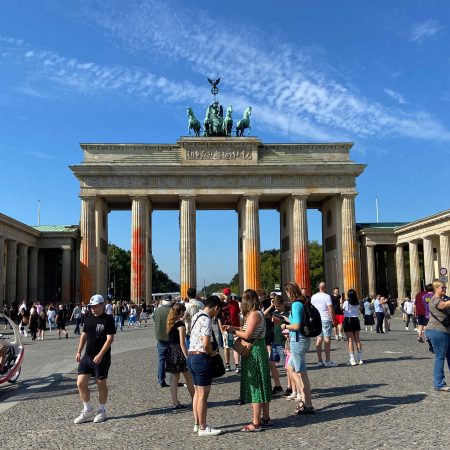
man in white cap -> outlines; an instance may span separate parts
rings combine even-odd
[[[83,411],[73,422],[77,424],[94,420],[93,423],[99,423],[106,420],[106,404],[108,392],[107,381],[108,371],[111,363],[110,348],[114,340],[115,326],[113,317],[105,313],[104,298],[98,294],[91,297],[89,305],[92,313],[87,315],[85,321],[82,334],[81,334],[76,356],[76,360],[79,364],[78,371],[77,385],[82,402],[84,406]],[[88,381],[91,376],[95,376],[97,383],[99,394],[99,407],[96,415],[90,401],[90,391],[88,385]],[[85,356],[81,357],[81,352],[86,344]]]

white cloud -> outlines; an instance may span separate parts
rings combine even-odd
[[[435,20],[428,20],[421,23],[417,23],[412,26],[410,30],[410,41],[420,43],[424,41],[425,39],[430,38],[437,35],[444,27]]]
[[[29,151],[28,154],[36,157],[40,159],[50,160],[54,158],[50,155],[42,152],[34,151]]]
[[[405,104],[406,102],[403,96],[399,93],[387,88],[386,87],[383,91],[386,95],[390,97],[396,101],[400,104]]]
[[[16,88],[16,91],[22,94],[24,94],[32,97],[39,98],[43,99],[46,98],[46,95],[29,86],[20,86]]]

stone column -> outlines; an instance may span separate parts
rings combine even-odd
[[[344,290],[346,293],[350,289],[355,289],[359,297],[361,297],[360,280],[358,249],[356,233],[355,212],[355,205],[354,203],[355,195],[342,195],[342,212],[341,216],[342,224],[342,250],[343,272],[343,278]]]
[[[308,294],[311,295],[311,283],[309,261],[309,248],[308,239],[307,216],[307,196],[294,196],[293,199],[292,235],[293,247],[292,252],[294,267],[294,273],[295,281],[301,288],[305,288]]]
[[[80,230],[81,234],[80,257],[80,290],[81,298],[80,300],[84,302],[89,301],[90,297],[96,293],[96,237],[95,214],[95,197],[81,197],[81,217]]]
[[[427,284],[431,283],[435,277],[434,270],[434,266],[433,247],[432,238],[429,236],[423,238],[423,245],[424,261],[425,283]]]
[[[4,286],[5,282],[5,263],[4,259],[5,247],[5,239],[2,237],[0,237],[0,305],[3,305],[5,301],[5,290]]]
[[[35,247],[30,247],[29,260],[29,268],[28,275],[29,273],[28,285],[28,299],[33,302],[38,300],[37,290],[38,286],[38,249]],[[42,301],[45,299],[38,299]]]
[[[412,241],[408,243],[409,247],[410,270],[411,288],[411,298],[414,298],[415,295],[420,292],[421,288],[420,283],[420,271],[419,262],[418,245],[417,241]]]
[[[397,297],[401,302],[406,297],[405,284],[404,258],[404,248],[401,244],[396,247],[396,252],[395,256],[396,262],[397,286]]]
[[[377,296],[376,288],[376,284],[375,261],[375,245],[366,245],[367,263],[368,288],[369,292],[367,293],[371,296],[372,295]]]
[[[62,252],[62,286],[61,299],[63,304],[67,304],[72,301],[71,296],[71,261],[72,249],[69,247],[63,247]]]
[[[10,304],[17,300],[16,292],[17,272],[17,241],[8,240],[7,243],[7,259],[6,276],[5,297],[6,301]]]
[[[256,289],[260,288],[261,279],[260,272],[260,243],[259,220],[259,201],[257,196],[244,197],[244,225],[243,256],[244,290],[249,289]]]
[[[148,252],[149,222],[150,215],[149,208],[149,201],[148,197],[143,196],[132,198],[132,214],[131,253],[131,301],[138,303],[147,299],[147,286],[151,293],[151,274],[148,279],[148,269],[152,267]]]
[[[187,292],[188,288],[192,287],[196,288],[197,283],[196,274],[196,204],[195,197],[191,196],[180,197],[180,287],[181,299],[187,298]]]
[[[446,268],[448,273],[447,272],[447,276],[449,276],[450,268],[450,235],[445,233],[443,233],[439,235],[439,239],[440,249],[439,248],[440,256],[440,266]]]
[[[388,292],[391,297],[395,298],[397,292],[396,275],[395,255],[393,246],[388,246],[386,251],[387,257],[387,280]]]
[[[28,272],[28,246],[24,244],[19,245],[18,259],[17,282],[17,296],[19,301],[28,300],[27,296]]]

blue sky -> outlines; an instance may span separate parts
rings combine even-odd
[[[89,0],[1,1],[0,8],[0,140],[2,197],[0,211],[30,225],[37,223],[37,203],[41,200],[41,224],[71,224],[79,222],[80,205],[77,182],[67,166],[81,162],[80,142],[171,143],[186,133],[186,106],[191,106],[200,117],[211,97],[205,77],[222,77],[220,97],[223,104],[233,104],[236,113],[249,104],[253,106],[252,133],[266,142],[307,142],[354,141],[351,158],[369,166],[358,179],[357,222],[375,222],[375,197],[379,196],[381,221],[410,221],[449,208],[448,193],[450,118],[450,4],[446,1],[313,1],[287,0],[281,3],[231,0],[221,3],[201,1]],[[237,270],[237,221],[236,212],[201,212],[197,216],[198,284],[229,280]],[[178,280],[178,213],[157,211],[153,215],[153,252],[161,268]],[[114,211],[110,216],[110,241],[129,249],[130,213]],[[261,216],[261,248],[278,247],[279,219],[274,211],[262,211]],[[320,239],[320,214],[316,211],[309,211],[309,238]]]

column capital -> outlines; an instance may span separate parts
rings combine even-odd
[[[262,196],[259,194],[250,194],[248,195],[243,195],[242,198],[248,200],[257,200]]]
[[[309,194],[292,194],[292,198],[294,199],[303,200],[307,200],[310,196]]]
[[[144,200],[149,199],[149,196],[147,195],[131,195],[128,197],[132,200]]]
[[[179,197],[180,200],[184,199],[189,200],[195,200],[197,196],[195,195],[197,194],[180,194]]]
[[[346,199],[355,199],[358,194],[359,193],[341,193],[341,198]]]
[[[79,198],[84,201],[95,201],[97,198],[97,196],[93,195],[79,195]]]
[[[441,236],[446,237],[450,237],[450,231],[445,231],[438,233],[439,238]]]

